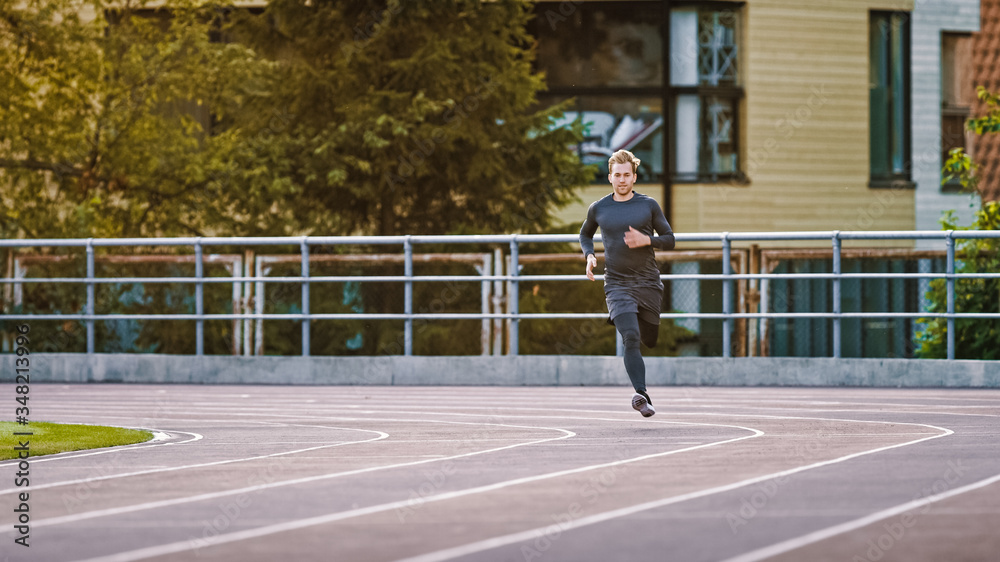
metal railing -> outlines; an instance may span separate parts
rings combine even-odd
[[[302,355],[309,356],[311,320],[404,320],[403,354],[413,354],[413,320],[450,319],[508,320],[509,354],[518,354],[518,322],[523,319],[542,318],[605,318],[607,313],[520,313],[518,309],[519,283],[529,281],[586,281],[586,275],[520,275],[519,255],[522,244],[577,242],[577,235],[512,235],[463,236],[417,235],[391,236],[217,238],[213,237],[184,238],[0,240],[0,248],[85,247],[87,276],[64,278],[5,278],[2,283],[77,283],[86,285],[86,302],[84,314],[4,314],[8,320],[79,320],[86,325],[86,353],[94,354],[95,322],[110,320],[194,320],[196,324],[196,355],[204,355],[204,321],[209,320],[294,320],[302,322]],[[841,358],[841,319],[850,318],[947,318],[947,358],[955,359],[955,320],[965,318],[1000,318],[1000,313],[955,313],[955,281],[961,279],[1000,279],[1000,272],[956,274],[955,239],[1000,238],[998,231],[818,231],[814,232],[776,232],[675,234],[678,245],[687,242],[719,242],[722,252],[722,274],[662,275],[663,279],[721,280],[723,289],[721,313],[682,312],[660,314],[662,318],[721,319],[723,357],[731,356],[733,322],[738,319],[831,318],[833,323],[832,357]],[[946,279],[948,312],[844,312],[841,308],[841,281],[845,279]],[[842,242],[846,240],[861,241],[940,240],[945,246],[948,264],[942,273],[841,273]],[[758,279],[762,284],[777,279],[828,279],[832,281],[832,312],[766,312],[737,312],[733,312],[733,281]],[[828,241],[832,247],[832,273],[733,273],[730,260],[734,242],[773,242],[778,241]],[[195,285],[195,314],[98,314],[95,309],[95,286],[113,283],[183,283]],[[95,277],[95,248],[139,246],[192,247],[195,265],[195,277]],[[218,246],[297,246],[302,259],[300,276],[272,277],[257,276],[205,277],[203,266],[204,248]],[[227,314],[206,314],[204,310],[204,287],[206,283],[243,283],[301,283],[301,313],[277,314],[258,311]],[[310,284],[352,281],[398,282],[404,284],[404,311],[400,313],[310,313]],[[508,275],[413,275],[414,246],[433,244],[508,245],[510,266]],[[413,313],[413,282],[505,282],[509,296],[507,312],[449,313]],[[309,268],[311,246],[363,245],[402,246],[404,276],[311,276]]]

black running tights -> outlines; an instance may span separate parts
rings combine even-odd
[[[624,313],[614,317],[614,323],[617,329],[621,333],[624,346],[624,362],[627,373],[636,392],[646,394],[645,379],[645,368],[640,349],[640,342],[649,347],[655,346],[658,336],[658,325],[640,320],[636,313]]]

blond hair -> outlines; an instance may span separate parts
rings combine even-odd
[[[622,149],[615,152],[609,159],[609,171],[613,168],[614,164],[620,164],[627,163],[632,164],[632,170],[633,174],[637,174],[637,169],[641,162],[641,160],[633,155],[630,151]]]

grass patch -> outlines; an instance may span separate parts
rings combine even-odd
[[[144,442],[153,438],[153,434],[148,431],[114,427],[73,424],[62,424],[42,422],[32,422],[26,426],[11,422],[0,421],[0,460],[17,458],[18,452],[13,449],[20,441],[29,440],[30,457],[34,457],[64,452],[124,445]],[[14,432],[32,432],[32,436],[15,436]]]

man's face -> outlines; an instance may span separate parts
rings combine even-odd
[[[632,170],[632,164],[628,163],[616,163],[611,166],[608,178],[613,187],[615,193],[620,196],[628,196],[632,190],[636,179],[636,177]]]

